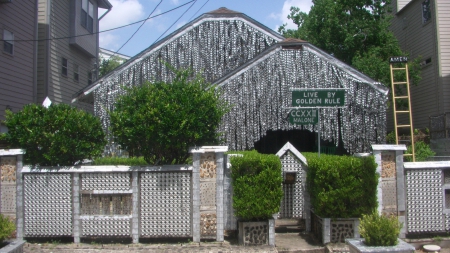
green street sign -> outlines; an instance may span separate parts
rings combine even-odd
[[[328,107],[345,106],[345,89],[305,89],[303,90],[296,90],[292,91],[292,106],[297,107]]]
[[[310,124],[314,125],[318,123],[318,109],[294,109],[290,111],[289,116],[289,120],[291,124],[298,125],[306,125]]]

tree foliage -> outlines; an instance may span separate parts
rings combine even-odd
[[[3,137],[10,145],[17,146],[26,150],[25,162],[33,165],[50,166],[69,166],[86,159],[102,155],[106,142],[104,133],[99,119],[84,111],[65,104],[53,104],[47,108],[40,105],[31,104],[26,106],[19,112],[14,114],[10,111],[6,111],[6,117],[5,124],[8,128],[8,132]]]
[[[308,41],[369,76],[387,86],[390,86],[389,57],[396,56],[403,56],[408,55],[402,51],[397,40],[389,28],[392,16],[388,7],[391,0],[315,0],[313,6],[308,14],[303,12],[297,7],[291,7],[291,13],[287,16],[298,26],[298,30],[288,30],[285,25],[281,26],[278,31],[286,37],[293,37]],[[420,79],[419,63],[420,58],[414,60],[410,66],[410,79],[416,84]]]
[[[130,155],[142,155],[149,164],[165,164],[184,163],[188,157],[188,147],[210,144],[218,144],[219,136],[216,131],[222,117],[227,112],[227,106],[220,98],[218,93],[213,89],[206,89],[209,85],[199,76],[194,76],[192,70],[174,70],[175,77],[172,83],[159,82],[145,83],[141,86],[126,88],[127,93],[119,98],[115,105],[115,109],[110,112],[112,132],[116,141],[124,149],[130,152]]]
[[[113,56],[108,59],[102,59],[99,68],[99,77],[101,77],[105,75],[113,70],[123,63],[122,59],[120,57],[116,56]]]

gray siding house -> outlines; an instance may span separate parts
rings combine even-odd
[[[25,105],[36,101],[36,56],[37,44],[35,41],[37,37],[37,8],[38,0],[22,1],[4,1],[0,0],[0,95],[0,121],[5,120],[5,110],[9,109],[16,113]],[[6,131],[6,129],[0,125],[0,131]]]
[[[96,77],[96,69],[98,65],[99,45],[99,20],[103,17],[99,17],[98,12],[99,8],[110,10],[112,7],[108,0],[75,0],[61,1],[39,0],[38,21],[38,27],[39,41],[38,46],[37,89],[37,103],[42,103],[48,96],[53,103],[65,103],[70,104],[73,94],[94,81]],[[81,102],[73,104],[78,107],[92,112],[92,106]]]
[[[442,114],[446,112],[450,112],[450,1],[446,0],[393,0],[392,5],[395,16],[393,17],[391,28],[400,43],[402,50],[409,52],[411,58],[422,56],[422,80],[416,85],[411,85],[411,93],[413,120],[414,128],[424,128],[429,127],[429,117],[435,115]],[[393,113],[389,110],[388,114],[391,118]]]

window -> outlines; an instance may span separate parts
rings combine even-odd
[[[73,78],[75,81],[79,81],[79,66],[76,64],[74,64],[74,67]]]
[[[422,17],[423,25],[431,20],[431,9],[430,4],[431,0],[426,0],[422,2]]]
[[[88,72],[88,85],[92,84],[92,72]]]
[[[431,64],[432,62],[431,58],[432,57],[428,58],[420,62],[420,66],[422,67],[425,67]]]
[[[4,30],[3,33],[4,46],[3,47],[4,52],[11,54],[13,54],[14,44],[14,34],[11,32],[7,30]]]
[[[63,76],[67,76],[68,74],[68,61],[67,59],[63,57],[62,60],[62,66],[61,73]]]
[[[82,0],[81,17],[80,16],[81,22],[81,26],[82,26],[88,30],[91,34],[93,32],[93,28],[94,12],[94,8],[92,3],[88,0]]]

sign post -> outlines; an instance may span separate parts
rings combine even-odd
[[[345,89],[333,88],[317,88],[315,89],[298,89],[292,90],[292,106],[289,115],[289,120],[291,124],[298,125],[310,124],[314,125],[319,123],[318,130],[318,154],[320,157],[320,134],[321,128],[320,123],[320,108],[337,108],[345,106]]]

